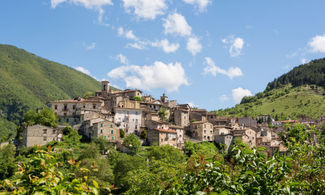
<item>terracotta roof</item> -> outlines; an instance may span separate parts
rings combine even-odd
[[[176,133],[176,131],[175,130],[165,129],[153,129],[159,131],[160,132],[173,133],[177,134]]]

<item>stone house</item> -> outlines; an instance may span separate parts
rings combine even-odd
[[[51,107],[54,112],[58,117],[58,120],[59,124],[68,123],[71,125],[73,125],[81,123],[80,116],[82,111],[87,110],[100,112],[104,105],[104,101],[98,99],[96,100],[89,100],[78,97],[72,100],[63,100],[53,101],[50,103]]]
[[[123,129],[126,134],[138,133],[140,130],[142,123],[142,111],[141,109],[129,108],[115,108],[115,112],[114,121],[117,126],[119,129]]]
[[[117,142],[120,140],[120,136],[118,127],[116,126],[114,122],[98,118],[100,119],[95,119],[84,122],[86,123],[85,127],[84,134],[91,139],[102,137],[108,141],[109,142]]]
[[[190,125],[189,112],[189,110],[183,109],[177,109],[173,111],[173,115],[175,124],[182,127],[186,127]]]
[[[54,141],[62,141],[63,133],[62,134],[62,129],[55,129],[51,127],[40,125],[32,125],[34,126],[29,126],[23,130],[23,145],[27,147],[33,146],[36,145],[41,145],[39,146],[45,145],[49,142]]]
[[[256,132],[253,130],[249,128],[245,128],[241,127],[241,128],[231,130],[234,137],[234,139],[239,139],[244,143],[248,144],[251,147],[256,147]]]
[[[213,141],[214,139],[213,126],[210,122],[206,121],[197,121],[190,124],[190,130],[192,137],[200,140],[201,141]]]
[[[158,144],[159,146],[166,145],[170,145],[176,148],[177,146],[177,133],[175,130],[165,129],[148,129],[147,132],[147,138],[150,144]]]
[[[206,121],[207,119],[207,111],[204,109],[191,109],[190,113],[189,118],[191,122],[200,121]]]
[[[250,117],[241,117],[243,118],[238,118],[238,120],[237,120],[239,125],[245,127],[255,127],[256,129],[257,125],[257,121]]]
[[[226,128],[219,128],[214,130],[214,139],[215,143],[219,143],[227,145],[226,146],[226,150],[229,151],[230,147],[233,143],[233,136],[230,129]]]
[[[176,143],[178,148],[182,148],[184,145],[184,128],[180,126],[175,125],[171,125],[168,127],[172,130],[176,131],[177,136]]]

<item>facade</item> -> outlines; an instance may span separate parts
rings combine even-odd
[[[257,121],[250,117],[241,117],[243,118],[238,118],[238,123],[240,126],[249,127],[257,127]]]
[[[193,137],[202,141],[213,141],[214,139],[213,126],[210,122],[206,121],[199,121],[191,123],[190,127],[190,131]]]
[[[176,143],[178,148],[182,148],[184,145],[184,128],[180,126],[172,125],[170,126],[169,126],[171,130],[177,131],[176,132],[177,136]]]
[[[81,123],[80,114],[81,116],[82,111],[87,110],[100,112],[104,105],[104,101],[98,99],[96,100],[87,100],[79,97],[72,100],[60,100],[51,102],[51,107],[54,112],[58,117],[58,120],[59,124],[67,123],[71,125],[73,125]]]
[[[174,111],[174,121],[176,125],[183,127],[185,127],[189,126],[190,122],[189,115],[189,111],[185,109],[177,109],[175,110]]]
[[[234,139],[239,139],[244,143],[248,144],[251,147],[256,147],[256,132],[254,130],[247,128],[238,128],[240,129],[236,129],[232,130],[232,133],[234,137]]]
[[[41,125],[32,125],[34,126],[29,126],[25,129],[23,131],[23,145],[27,147],[30,147],[36,145],[41,145],[39,146],[45,145],[49,142],[54,141],[62,141],[62,137],[63,137],[62,131],[58,129],[54,129],[54,128]]]
[[[174,147],[177,147],[177,135],[176,131],[168,129],[148,129],[147,134],[147,138],[150,144],[158,144],[159,146],[164,145],[170,145]]]
[[[94,119],[96,120],[89,121],[89,124],[85,130],[85,135],[92,139],[100,137],[102,137],[108,141],[109,142],[116,142],[120,140],[119,131],[120,130],[116,127],[115,123],[107,120],[101,119]]]
[[[119,129],[123,129],[126,134],[130,134],[140,132],[140,130],[142,123],[142,110],[140,109],[119,108],[116,108],[115,111],[114,121],[117,126]]]

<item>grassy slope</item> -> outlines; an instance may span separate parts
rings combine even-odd
[[[266,115],[271,115],[274,117],[277,115],[279,119],[296,118],[302,115],[308,116],[316,119],[320,116],[325,116],[325,92],[324,88],[320,87],[306,85],[293,88],[289,85],[286,86],[263,93],[260,93],[260,96],[253,101],[248,103],[239,104],[232,108],[218,111],[219,116],[220,115],[251,116]]]
[[[16,47],[7,45],[0,45],[0,117],[2,118],[0,121],[0,137],[7,136],[4,132],[9,130],[6,126],[13,126],[8,120],[18,123],[21,116],[27,109],[34,109],[43,106],[48,102],[54,100],[74,97],[83,95],[86,91],[95,91],[100,89],[100,83],[91,77],[73,69],[73,68],[43,59]]]

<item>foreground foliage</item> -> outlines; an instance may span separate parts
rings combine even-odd
[[[68,127],[66,130],[65,141],[58,143],[52,142],[50,147],[37,147],[21,150],[20,155],[15,158],[11,146],[1,148],[0,155],[11,160],[5,161],[0,161],[1,167],[8,167],[0,173],[2,178],[0,191],[21,194],[29,194],[39,192],[55,194],[65,193],[90,194],[102,193],[103,194],[210,194],[214,193],[227,194],[325,194],[325,129],[306,128],[302,125],[286,126],[287,131],[281,136],[288,150],[286,154],[277,153],[271,157],[265,156],[263,152],[264,148],[250,148],[240,142],[236,143],[228,153],[217,147],[212,143],[205,142],[199,143],[186,142],[184,151],[168,146],[157,146],[143,147],[139,145],[139,139],[135,136],[127,136],[124,145],[130,150],[129,154],[116,151],[111,145],[100,138],[88,144],[80,142],[80,138],[72,128]],[[315,146],[315,138],[319,141]]]

